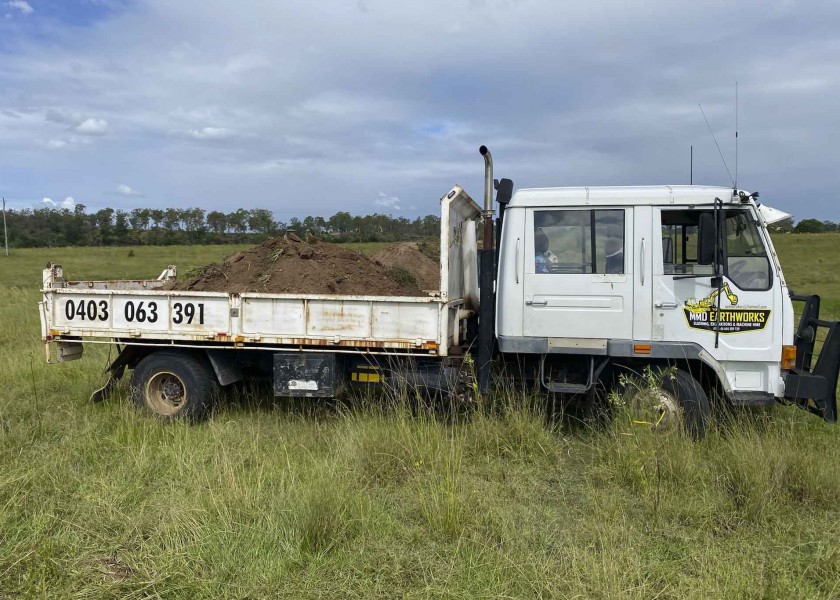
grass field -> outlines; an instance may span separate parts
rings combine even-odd
[[[523,395],[501,394],[495,411],[483,409],[453,423],[440,414],[410,409],[400,400],[351,406],[247,396],[200,425],[164,424],[136,415],[125,400],[125,386],[109,402],[90,406],[87,395],[99,384],[108,350],[88,347],[83,361],[45,365],[36,311],[40,270],[49,259],[62,263],[69,278],[155,277],[169,262],[184,268],[213,261],[234,250],[229,247],[143,248],[57,249],[18,251],[0,265],[0,598],[34,597],[289,598],[729,598],[840,598],[840,437],[838,430],[798,410],[780,407],[717,427],[697,445],[677,435],[657,435],[619,419],[606,429],[575,428],[543,418],[539,406]],[[829,316],[840,319],[840,273],[835,264],[839,235],[786,236],[776,241],[791,287],[821,293]]]

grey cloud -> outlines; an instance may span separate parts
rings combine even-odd
[[[108,122],[103,119],[88,118],[84,120],[75,127],[75,131],[81,135],[94,136],[100,136],[105,135],[108,131]]]
[[[374,202],[375,205],[395,211],[402,211],[401,201],[399,197],[387,194],[387,193],[380,191],[377,198]]]
[[[141,8],[131,9],[80,35],[68,33],[49,46],[29,44],[0,61],[0,104],[21,118],[0,118],[0,152],[14,158],[0,168],[4,181],[35,168],[47,182],[79,177],[79,196],[91,199],[109,187],[95,178],[137,177],[146,193],[164,203],[194,204],[225,209],[233,197],[239,205],[264,206],[281,213],[367,212],[380,208],[380,189],[421,213],[436,212],[438,197],[456,181],[480,198],[483,166],[476,147],[485,142],[494,152],[498,174],[514,178],[518,186],[687,183],[689,146],[695,145],[695,182],[726,184],[727,178],[697,106],[701,102],[733,168],[734,82],[739,81],[741,108],[740,184],[798,217],[838,218],[832,148],[838,128],[834,105],[840,83],[835,67],[840,51],[832,25],[840,19],[840,7],[828,2],[812,2],[807,11],[786,2],[603,2],[461,2],[395,3],[378,0],[292,5],[266,2],[248,8],[221,0],[174,2],[152,0]],[[120,125],[106,137],[45,158],[50,142],[32,145],[32,138],[70,142],[54,130],[57,123],[70,132],[91,118]],[[46,115],[42,122],[28,116],[34,110]],[[45,184],[21,179],[19,186]]]
[[[217,127],[203,127],[198,129],[178,130],[172,132],[177,136],[190,139],[206,141],[222,141],[229,140],[236,137],[236,133],[230,129]]]

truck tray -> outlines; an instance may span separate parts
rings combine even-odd
[[[410,297],[318,295],[175,291],[163,290],[169,269],[157,280],[69,282],[63,279],[63,269],[58,265],[48,265],[44,272],[43,300],[40,304],[42,335],[46,341],[73,341],[139,344],[169,343],[183,345],[221,344],[241,348],[264,348],[268,346],[321,349],[325,347],[377,351],[421,351],[425,354],[446,355],[450,333],[449,309],[456,310],[461,301],[447,302],[438,295]]]

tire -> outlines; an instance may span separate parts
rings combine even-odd
[[[694,440],[702,439],[705,435],[711,412],[710,402],[706,393],[698,381],[687,372],[679,369],[674,371],[664,373],[662,377],[661,391],[677,401],[680,411],[679,419],[686,432]]]
[[[157,351],[141,360],[133,370],[131,378],[131,398],[136,409],[142,413],[151,414],[164,421],[180,419],[190,421],[200,421],[207,417],[218,395],[219,387],[212,370],[202,356],[187,352],[169,351]]]
[[[658,375],[659,385],[658,389],[641,389],[631,393],[631,402],[633,414],[644,419],[638,423],[646,422],[651,424],[654,430],[667,430],[680,427],[694,440],[702,439],[705,435],[711,412],[709,399],[699,382],[685,370],[661,370]]]

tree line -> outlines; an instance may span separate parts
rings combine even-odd
[[[9,244],[11,248],[75,246],[214,244],[258,242],[266,238],[289,232],[300,234],[307,232],[334,242],[394,241],[439,236],[439,217],[432,215],[410,219],[379,214],[360,216],[341,211],[330,217],[310,216],[301,219],[293,217],[288,222],[276,221],[268,209],[241,209],[229,213],[193,208],[173,208],[161,209],[139,208],[130,211],[108,208],[88,213],[84,204],[76,204],[74,209],[43,208],[6,211]],[[0,227],[0,246],[4,245],[3,231]]]
[[[288,222],[276,221],[268,209],[241,209],[228,213],[197,208],[135,209],[128,211],[108,207],[88,214],[85,204],[76,204],[74,209],[48,207],[35,209],[7,210],[6,216],[10,248],[76,246],[213,244],[236,243],[257,243],[265,238],[291,232],[302,234],[306,232],[337,242],[397,241],[439,236],[439,217],[432,215],[410,219],[379,214],[360,216],[341,211],[330,217],[308,216],[302,219],[293,217]],[[840,231],[840,224],[828,220],[804,219],[796,223],[790,218],[771,225],[769,229],[775,233],[819,233]],[[6,242],[0,227],[0,247]]]
[[[820,220],[811,218],[802,220],[794,224],[793,218],[788,218],[768,226],[769,231],[776,233],[827,233],[840,232],[840,223],[833,222],[829,220]]]

